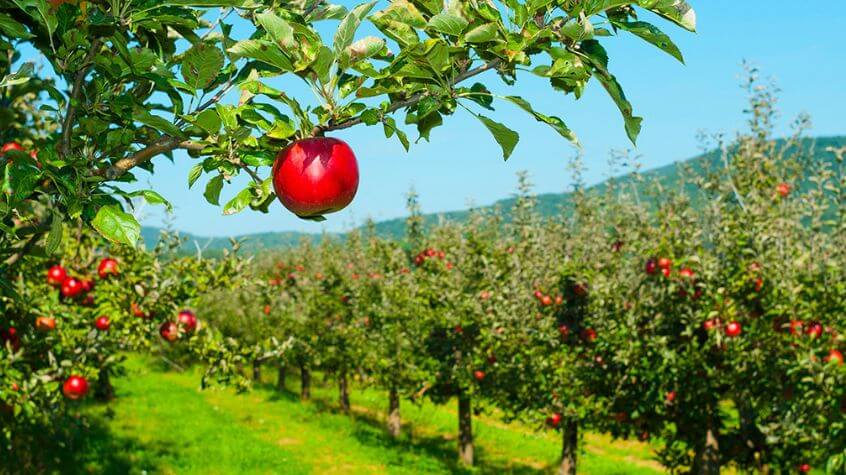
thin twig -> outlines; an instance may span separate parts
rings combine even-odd
[[[328,131],[345,129],[359,124],[363,122],[362,116],[358,116],[338,123],[315,126],[312,131],[312,136],[318,136]],[[451,87],[467,79],[499,66],[501,59],[495,59],[485,64],[457,75],[453,80],[449,82],[449,86]],[[417,93],[405,100],[392,103],[383,113],[387,114],[391,113],[400,109],[414,105],[426,96],[426,91]]]
[[[241,168],[251,176],[255,183],[260,185],[262,182],[262,180],[258,174],[248,166],[245,164],[239,161],[238,164]]]
[[[101,44],[101,39],[95,39],[91,44],[88,52],[84,58],[75,78],[73,84],[64,121],[62,127],[62,139],[60,151],[60,155],[64,158],[69,154],[70,148],[71,134],[76,108],[73,103],[78,101],[85,78],[90,70],[93,58],[99,51]]]

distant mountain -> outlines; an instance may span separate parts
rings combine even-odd
[[[711,168],[712,164],[721,157],[719,151],[714,150],[686,160],[679,161],[641,173],[647,183],[657,180],[663,183],[673,183],[678,181],[685,168],[695,174]],[[243,240],[242,249],[247,252],[282,248],[296,245],[303,239],[319,240],[323,234],[291,232],[271,232],[234,236],[235,240]],[[179,233],[186,241],[183,247],[183,252],[195,252],[199,248],[212,255],[232,246],[229,238],[195,236],[187,233]],[[559,213],[569,204],[572,197],[571,193],[547,193],[537,195],[538,211],[544,216],[552,216]],[[846,136],[807,138],[801,146],[813,149],[818,159],[830,159],[831,154],[826,154],[825,150],[829,147],[846,147]],[[396,218],[375,223],[375,229],[378,235],[400,239],[405,233],[405,218]],[[469,217],[470,210],[457,210],[448,212],[427,214],[423,216],[426,225],[433,225],[442,219],[460,221]],[[148,248],[156,242],[162,229],[144,226],[142,230],[142,236]],[[500,208],[507,216],[516,202],[516,198],[507,198],[478,209]],[[618,185],[629,183],[634,179],[630,173],[614,179]],[[602,182],[588,188],[600,192],[607,186],[607,182]],[[331,234],[340,238],[343,234]]]

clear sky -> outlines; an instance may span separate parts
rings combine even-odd
[[[846,12],[837,1],[745,0],[691,0],[698,17],[698,33],[692,34],[659,20],[654,21],[678,43],[685,57],[686,66],[644,42],[627,35],[602,39],[611,59],[610,65],[644,123],[635,153],[645,168],[658,167],[699,153],[698,131],[733,133],[743,127],[744,92],[739,87],[744,59],[750,61],[781,87],[782,134],[794,116],[805,111],[813,117],[812,135],[846,135]],[[395,139],[385,140],[381,128],[360,126],[333,134],[351,144],[359,160],[361,184],[354,204],[322,223],[299,220],[275,202],[268,215],[248,210],[233,216],[223,216],[220,208],[208,204],[201,195],[207,176],[188,191],[187,172],[195,162],[179,152],[172,164],[163,157],[156,158],[156,176],[139,176],[175,204],[174,214],[169,220],[175,229],[205,236],[219,236],[270,231],[343,231],[370,218],[380,220],[404,215],[404,196],[412,185],[419,192],[424,213],[466,208],[468,204],[487,204],[513,194],[518,170],[528,170],[538,193],[567,191],[571,184],[565,165],[576,152],[565,140],[512,106],[500,104],[492,117],[519,132],[521,140],[508,162],[503,162],[499,148],[482,124],[460,111],[431,133],[431,143],[421,142],[406,153]],[[633,149],[626,137],[618,110],[595,81],[579,101],[552,91],[545,81],[524,74],[514,87],[499,86],[497,76],[488,73],[479,77],[495,91],[524,96],[541,112],[562,117],[580,138],[584,146],[585,181],[592,184],[606,177],[609,150]],[[155,208],[143,210],[143,224],[161,225],[165,216]],[[222,204],[244,186],[241,180],[223,189]],[[314,97],[305,89],[292,91],[305,102]],[[408,136],[417,137],[412,128]]]

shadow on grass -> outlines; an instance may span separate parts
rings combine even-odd
[[[107,410],[90,417],[81,417],[67,416],[57,427],[63,427],[58,431],[49,431],[43,428],[31,428],[27,433],[17,437],[16,446],[26,446],[25,450],[0,451],[0,473],[21,474],[42,473],[80,474],[85,473],[112,474],[127,474],[155,472],[157,467],[156,460],[173,453],[172,448],[163,443],[143,443],[137,440],[118,436],[108,429],[107,418],[113,417]]]
[[[385,429],[385,419],[370,411],[353,408],[348,415],[353,422],[352,436],[364,445],[384,450],[386,455],[385,464],[401,467],[413,466],[415,462],[402,455],[419,454],[438,461],[441,469],[456,474],[500,474],[533,475],[547,474],[553,471],[552,467],[539,468],[515,461],[499,460],[487,457],[484,448],[477,445],[475,449],[476,463],[473,468],[462,467],[458,462],[457,444],[455,440],[442,435],[424,435],[415,430],[413,426],[405,421],[401,437],[392,438]],[[267,397],[267,401],[283,401],[294,402],[300,400],[299,394],[287,388],[281,390],[274,384],[263,383],[255,386],[271,392]],[[326,414],[345,415],[340,409],[336,400],[313,394],[311,400],[306,403],[313,405],[316,412]],[[387,454],[398,454],[395,458]]]

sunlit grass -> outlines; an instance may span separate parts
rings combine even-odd
[[[337,411],[335,385],[322,386],[315,380],[312,402],[302,403],[294,391],[298,390],[296,378],[289,378],[288,391],[278,392],[270,381],[245,394],[219,388],[201,391],[199,372],[162,372],[150,358],[133,357],[129,359],[127,376],[116,379],[117,399],[109,406],[91,405],[82,410],[91,417],[92,425],[75,443],[72,453],[58,455],[60,472],[212,474],[245,473],[385,474],[400,473],[510,473],[529,474],[554,473],[560,449],[558,433],[536,431],[518,424],[508,425],[492,416],[478,416],[475,425],[478,467],[468,471],[457,466],[454,434],[457,426],[454,405],[437,406],[427,402],[419,406],[403,401],[403,437],[392,441],[383,429],[383,415],[387,397],[378,390],[352,390],[353,413],[346,415]],[[587,434],[579,473],[596,474],[642,474],[661,473],[660,466],[652,459],[649,445],[634,441],[613,441],[601,435]]]

